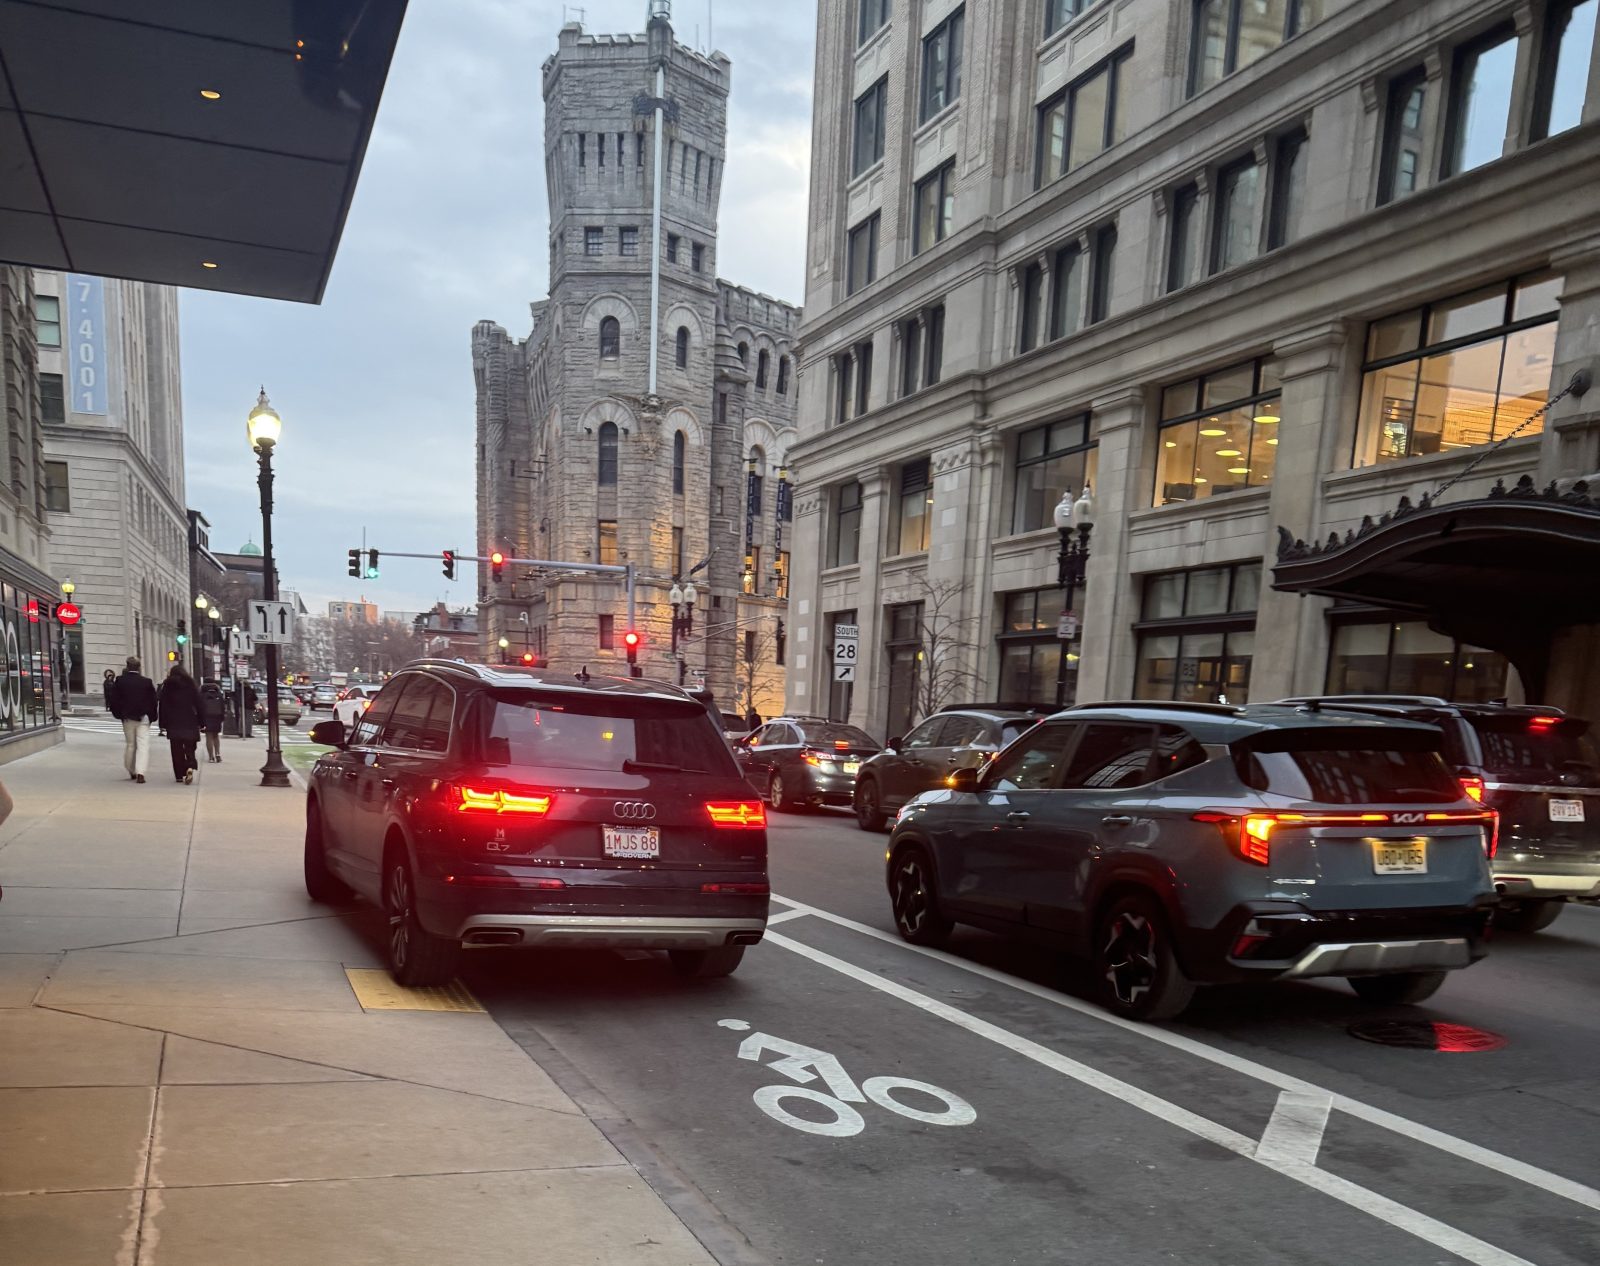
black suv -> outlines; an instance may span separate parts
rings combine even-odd
[[[1589,722],[1549,706],[1448,702],[1438,697],[1393,695],[1314,696],[1287,701],[1301,707],[1419,721],[1439,727],[1444,737],[1443,756],[1457,772],[1468,795],[1500,813],[1500,847],[1493,864],[1494,880],[1503,900],[1495,915],[1496,925],[1515,931],[1535,931],[1550,926],[1570,899],[1600,899],[1600,762]]]
[[[704,706],[672,686],[636,680],[550,676],[545,671],[421,659],[389,681],[347,735],[337,719],[314,727],[313,741],[335,745],[312,770],[306,813],[305,881],[314,900],[339,902],[353,891],[381,905],[389,917],[389,968],[407,986],[449,981],[462,946],[624,947],[667,950],[677,971],[694,976],[726,976],[765,932],[769,895],[765,817]]]
[[[853,805],[860,828],[867,831],[880,832],[893,813],[921,792],[942,787],[950,775],[960,768],[979,769],[996,753],[1035,724],[1054,707],[1002,704],[949,705],[908,732],[904,737],[891,737],[884,751],[864,762],[856,778]]]

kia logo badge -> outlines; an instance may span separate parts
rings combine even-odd
[[[1392,814],[1392,821],[1397,824],[1407,824],[1420,823],[1426,821],[1426,814],[1419,812],[1405,812]]]
[[[656,806],[650,803],[633,801],[616,801],[613,806],[613,814],[620,819],[630,821],[653,821],[657,814]]]

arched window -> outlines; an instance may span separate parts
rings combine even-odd
[[[676,333],[676,364],[679,369],[687,369],[690,338],[690,334],[687,326],[680,326]]]
[[[598,473],[597,482],[599,486],[615,486],[618,481],[618,429],[612,422],[604,422],[599,429],[598,440]]]
[[[682,430],[674,434],[673,448],[672,487],[674,494],[683,494],[685,489],[686,438]]]
[[[741,342],[737,346],[737,354],[742,364],[748,366],[748,360],[749,348],[747,343]]]
[[[617,359],[620,354],[620,324],[617,318],[608,316],[602,319],[599,330],[600,359]]]
[[[767,384],[770,359],[768,350],[762,349],[758,354],[756,377],[756,386],[758,390],[766,390]]]
[[[776,387],[776,393],[782,395],[787,394],[789,370],[789,357],[780,355],[778,363]]]

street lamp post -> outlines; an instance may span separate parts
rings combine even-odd
[[[1076,590],[1084,582],[1094,515],[1093,496],[1087,484],[1076,502],[1072,501],[1071,490],[1065,491],[1053,512],[1053,520],[1059,533],[1060,545],[1058,556],[1058,585],[1064,589],[1063,620],[1073,616],[1073,601]],[[1069,648],[1073,637],[1060,635],[1064,630],[1058,626],[1059,653],[1055,703],[1058,708],[1064,706]],[[1074,617],[1071,633],[1076,634],[1078,623]]]
[[[206,613],[211,605],[211,600],[203,593],[197,593],[194,602],[194,606],[197,612],[190,644],[192,649],[194,662],[194,671],[197,681],[201,681],[210,674],[206,672],[206,659],[208,649],[201,635],[200,616]]]
[[[686,582],[675,580],[669,594],[669,602],[672,608],[671,640],[673,653],[677,661],[679,686],[683,685],[686,679],[687,667],[686,660],[678,654],[680,640],[692,635],[694,607],[697,600],[697,591],[692,581]]]
[[[507,637],[503,636],[498,639],[498,646],[500,653],[500,661],[503,665],[508,662],[508,653],[510,642]]]
[[[272,496],[273,476],[271,458],[282,429],[281,417],[271,407],[263,387],[247,421],[247,430],[251,445],[259,460],[259,486],[263,525],[262,557],[263,575],[263,599],[268,602],[277,600],[277,586],[272,547]],[[283,761],[281,752],[278,690],[279,670],[277,644],[268,642],[266,648],[268,745],[265,764],[261,767],[262,786],[290,787],[289,770]]]

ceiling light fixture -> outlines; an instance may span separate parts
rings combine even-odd
[[[1243,467],[1230,467],[1228,473],[1236,475],[1245,475],[1250,473],[1249,468]]]
[[[206,269],[215,269],[219,266],[215,262],[207,260],[201,262],[201,266]]]
[[[1173,448],[1177,447],[1176,441],[1168,440],[1164,442],[1166,448]]]
[[[1253,421],[1259,424],[1267,425],[1279,423],[1280,419],[1277,413],[1273,412],[1267,412],[1267,410],[1275,408],[1274,405],[1262,406],[1262,412],[1253,417]]]
[[[1225,430],[1216,428],[1208,428],[1199,430],[1199,434],[1203,437],[1214,438],[1223,437],[1227,434]]]
[[[1228,458],[1238,457],[1242,455],[1241,450],[1231,449],[1225,450],[1217,450],[1216,455],[1221,457]]]
[[[1266,442],[1268,445],[1275,446],[1279,443],[1277,437],[1267,438]]]
[[[204,99],[211,101],[220,100],[221,93],[212,89],[201,89],[198,94]]]

